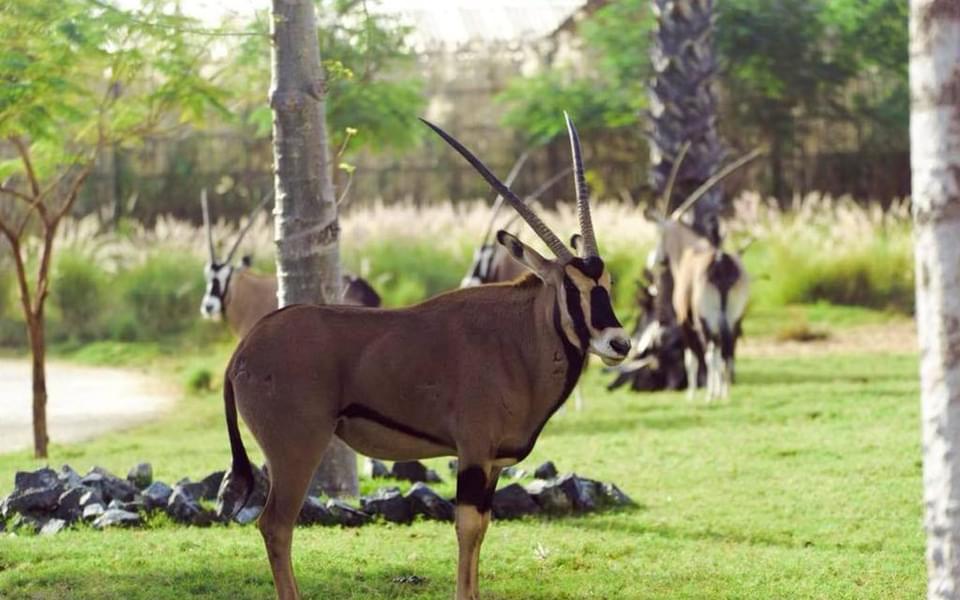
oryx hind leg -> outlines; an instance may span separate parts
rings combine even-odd
[[[459,549],[456,600],[478,600],[478,581],[480,548],[490,521],[492,500],[500,470],[487,461],[471,463],[463,457],[458,457],[459,464],[463,466],[458,473],[457,486],[456,527]]]
[[[328,423],[284,423],[278,428],[272,428],[271,434],[257,436],[266,459],[270,483],[270,487],[265,507],[258,520],[258,527],[264,540],[279,600],[296,600],[300,597],[291,560],[293,531],[313,475],[320,462],[322,455],[333,435],[335,423],[331,418]]]

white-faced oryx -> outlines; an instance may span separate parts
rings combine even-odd
[[[678,323],[681,327],[686,348],[685,357],[688,385],[688,393],[692,396],[697,386],[699,372],[702,365],[707,369],[707,401],[727,396],[734,371],[735,344],[749,296],[749,278],[740,258],[719,248],[678,219],[661,217],[649,210],[645,215],[659,227],[659,239],[648,259],[648,268],[658,276],[664,269],[668,269],[673,283],[672,304]]]
[[[238,411],[265,454],[270,482],[269,495],[258,523],[265,542],[278,596],[283,600],[299,598],[291,561],[292,533],[312,475],[331,437],[335,435],[362,454],[382,459],[408,460],[450,455],[458,458],[456,525],[459,548],[456,599],[477,600],[479,550],[491,516],[491,502],[500,470],[528,456],[548,418],[561,406],[576,383],[588,351],[598,355],[608,364],[616,364],[628,354],[630,341],[614,313],[610,297],[610,278],[594,236],[576,129],[568,121],[577,185],[579,221],[585,248],[583,257],[575,256],[539,217],[459,142],[434,125],[426,123],[465,158],[522,216],[557,258],[548,259],[503,230],[495,237],[531,274],[513,282],[453,290],[406,309],[368,309],[340,306],[289,306],[262,319],[237,347],[225,373],[224,399],[233,463],[227,484],[241,491],[253,489],[253,473],[238,430]]]
[[[250,256],[244,256],[236,266],[233,261],[241,242],[253,223],[253,216],[267,204],[273,196],[269,196],[252,212],[249,221],[240,231],[223,260],[218,260],[215,253],[206,190],[202,190],[201,201],[209,253],[209,261],[204,268],[206,290],[201,302],[201,313],[204,318],[218,320],[223,316],[233,333],[241,338],[264,316],[278,308],[277,289],[277,280],[275,276],[250,272]],[[380,297],[372,287],[362,278],[344,274],[342,300],[344,304],[376,307],[380,305]]]

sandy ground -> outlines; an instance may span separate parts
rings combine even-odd
[[[898,320],[889,323],[841,328],[829,330],[827,339],[806,342],[782,341],[770,338],[755,338],[745,337],[738,348],[738,355],[747,356],[808,356],[826,354],[880,353],[891,354],[906,354],[918,352],[916,325],[914,321]]]
[[[80,366],[55,362],[47,364],[48,402],[48,427],[51,440],[58,443],[86,440],[108,431],[126,428],[152,419],[173,407],[175,395],[169,384],[157,381],[135,370]],[[30,363],[25,360],[0,359],[0,453],[32,447],[32,401]]]

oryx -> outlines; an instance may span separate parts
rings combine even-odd
[[[273,195],[268,197],[255,208],[247,223],[240,231],[223,260],[217,260],[215,251],[206,193],[203,189],[201,196],[202,210],[208,245],[209,261],[204,268],[206,288],[200,307],[203,318],[218,320],[224,316],[229,327],[241,339],[260,318],[277,309],[277,280],[274,275],[258,274],[250,271],[250,256],[244,256],[238,265],[232,262],[241,242],[253,223],[253,216],[268,204]],[[343,275],[342,302],[351,305],[376,307],[380,305],[380,297],[364,279],[350,275]]]
[[[741,322],[749,296],[749,277],[739,256],[726,252],[677,219],[661,217],[652,211],[646,211],[646,216],[658,226],[660,236],[648,259],[647,266],[660,281],[663,270],[668,269],[673,286],[671,301],[678,323],[681,327],[686,348],[684,359],[687,374],[688,394],[692,396],[697,386],[701,366],[705,366],[707,375],[707,401],[727,396],[734,369],[735,343],[741,329]]]
[[[382,459],[407,460],[443,456],[458,457],[456,528],[459,546],[457,600],[476,600],[479,550],[491,516],[491,502],[501,468],[517,463],[530,453],[547,420],[561,406],[577,382],[588,351],[600,356],[606,364],[616,364],[628,354],[631,341],[614,314],[610,296],[610,275],[597,250],[576,129],[567,119],[575,169],[580,227],[584,241],[584,257],[575,256],[538,216],[461,144],[438,127],[424,121],[471,164],[497,192],[503,195],[557,257],[549,260],[504,230],[495,239],[532,273],[516,281],[454,290],[408,308],[391,310],[335,306],[292,305],[265,317],[239,344],[225,372],[224,400],[233,464],[225,485],[247,493],[253,488],[253,472],[238,430],[238,411],[262,449],[268,465],[270,491],[258,524],[265,542],[278,596],[283,600],[299,598],[291,561],[292,532],[312,475],[333,434],[364,455]]]

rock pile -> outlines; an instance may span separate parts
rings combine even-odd
[[[172,486],[154,479],[151,466],[146,463],[135,466],[124,479],[96,466],[82,476],[66,464],[58,471],[48,468],[16,474],[14,491],[0,502],[0,531],[26,529],[44,535],[54,534],[75,523],[86,522],[96,529],[142,526],[148,518],[161,514],[182,525],[202,526],[233,521],[247,523],[254,521],[266,501],[268,481],[265,471],[255,469],[255,486],[244,507],[237,507],[243,500],[240,490],[223,471],[214,472],[197,483],[184,478]],[[299,524],[356,527],[381,519],[390,523],[410,524],[418,515],[430,520],[454,521],[454,501],[440,496],[422,480],[430,477],[427,469],[407,463],[392,470],[419,479],[405,494],[397,487],[382,488],[372,495],[362,497],[358,507],[338,499],[306,498],[299,517]],[[596,481],[569,474],[560,476],[551,462],[536,468],[537,479],[525,486],[515,482],[500,488],[494,495],[492,511],[495,519],[512,519],[534,514],[567,515],[632,505],[632,501],[615,485]],[[381,462],[375,471],[387,471]],[[523,477],[520,470],[512,478]]]

